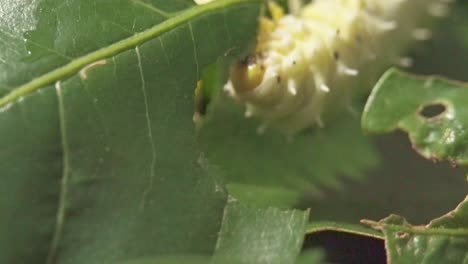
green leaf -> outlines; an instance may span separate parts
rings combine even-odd
[[[386,241],[387,256],[390,264],[433,263],[455,264],[468,263],[468,195],[465,200],[454,210],[443,216],[431,221],[427,226],[413,226],[400,216],[392,215],[378,222],[368,221],[364,222],[376,229],[380,230],[384,233]]]
[[[252,263],[261,264],[281,264],[296,263],[301,248],[308,217],[308,211],[290,210],[281,210],[274,208],[261,209],[249,207],[242,204],[230,197],[224,211],[222,224],[213,258],[206,255],[167,256],[151,257],[123,262],[122,264],[176,264],[180,263],[195,264],[201,263],[224,264],[248,264]],[[299,259],[311,261],[309,264],[318,263],[322,256],[321,252],[316,251],[312,251],[303,256],[301,255]]]
[[[249,184],[244,184],[230,183],[226,185],[226,187],[230,195],[237,197],[244,203],[256,207],[263,208],[274,205],[275,207],[284,208],[290,208],[296,205],[301,197],[301,193],[296,190],[291,189],[278,186],[279,187],[271,187]]]
[[[0,263],[72,263],[103,264],[147,256],[176,254],[209,254],[213,252],[226,203],[226,195],[203,163],[192,123],[193,93],[200,69],[225,54],[240,55],[254,37],[260,1],[252,0],[225,0],[202,6],[189,8],[191,1],[157,0],[110,1],[80,0],[63,1],[53,0],[19,2],[7,0],[0,0],[3,15],[0,24],[0,83],[7,94],[0,99]]]
[[[468,48],[468,31],[467,27],[468,23],[468,5],[464,2],[458,2],[456,8],[452,11],[453,13],[450,18],[450,21],[454,24],[451,28],[453,32],[453,33],[457,35],[464,45],[465,48]]]
[[[467,81],[468,77],[466,70],[468,66],[468,61],[462,58],[468,57],[468,6],[466,1],[456,1],[456,3],[452,3],[450,9],[450,15],[439,21],[442,23],[436,23],[431,28],[433,36],[431,40],[420,43],[414,47],[410,55],[414,62],[410,72],[427,75],[432,74],[442,75],[453,79]]]
[[[189,264],[209,264],[211,261],[211,257],[207,256],[195,255],[185,255],[181,256],[172,256],[150,257],[138,259],[134,259],[129,261],[122,262],[117,263],[119,264],[182,264],[180,263]]]
[[[258,120],[244,117],[243,108],[222,93],[211,102],[200,132],[200,141],[207,158],[223,172],[227,182],[235,186],[234,195],[239,199],[245,202],[252,203],[252,190],[259,186],[264,190],[257,191],[257,204],[282,206],[292,202],[294,194],[299,195],[306,191],[318,194],[323,187],[338,189],[342,187],[341,178],[361,179],[365,172],[377,164],[378,155],[369,141],[361,132],[358,119],[349,115],[344,115],[329,123],[323,128],[317,128],[297,136],[290,141],[277,131],[273,129],[267,131],[261,135],[257,134]],[[273,199],[271,190],[284,198]],[[268,198],[260,198],[263,194]],[[241,190],[241,185],[247,189]]]
[[[323,260],[325,259],[325,255],[323,251],[319,249],[314,249],[310,250],[307,250],[301,253],[301,254],[295,264],[314,264],[327,263]]]
[[[0,25],[0,39],[5,40],[0,43],[0,83],[11,91],[18,86],[76,60],[82,57],[89,58],[90,54],[100,49],[110,50],[110,46],[116,48],[115,43],[120,42],[120,46],[126,43],[130,46],[141,42],[145,35],[150,38],[149,33],[139,34],[165,21],[174,23],[174,14],[194,5],[190,0],[170,1],[113,0],[113,1],[76,0],[64,2],[57,0],[30,1],[29,2],[1,0],[2,18]],[[139,41],[131,43],[136,37]]]
[[[228,260],[236,263],[277,264],[283,264],[294,263],[299,253],[303,240],[308,217],[308,211],[302,211],[294,210],[284,211],[274,208],[262,209],[250,208],[234,200],[230,200],[225,210],[224,219],[217,244],[216,251],[214,259],[215,263],[224,263]]]
[[[380,80],[370,96],[362,117],[362,126],[366,131],[376,133],[384,133],[399,129],[408,133],[413,146],[422,156],[432,160],[447,160],[453,163],[467,165],[468,161],[468,109],[466,105],[468,98],[468,89],[467,85],[432,76],[424,77],[418,77],[405,74],[396,70],[389,70]]]
[[[307,229],[307,234],[310,234],[318,232],[327,231],[332,231],[348,233],[358,235],[376,238],[379,239],[383,239],[383,235],[379,232],[363,226],[359,225],[346,223],[342,222],[322,221],[316,221],[308,224]]]

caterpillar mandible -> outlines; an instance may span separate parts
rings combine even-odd
[[[370,80],[379,76],[385,68],[394,63],[405,48],[415,39],[426,39],[430,37],[430,31],[420,27],[432,16],[445,16],[448,11],[448,0],[316,0],[304,6],[297,4],[299,0],[290,0],[290,8],[293,14],[284,14],[284,10],[272,1],[268,2],[271,17],[260,16],[255,51],[245,59],[237,63],[232,67],[229,80],[224,89],[232,96],[245,104],[246,108],[245,117],[258,116],[264,123],[259,129],[260,133],[265,127],[274,126],[288,136],[292,136],[306,128],[316,125],[322,126],[322,115],[338,105],[345,106],[363,78]]]

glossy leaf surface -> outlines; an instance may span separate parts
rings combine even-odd
[[[237,56],[253,38],[260,1],[236,0],[219,1],[206,6],[192,7],[191,1],[156,0],[150,1],[18,1],[0,0],[2,10],[0,56],[0,83],[6,94],[0,100],[0,169],[1,173],[0,196],[0,263],[110,263],[150,255],[213,253],[226,202],[225,191],[207,171],[197,145],[192,117],[193,111],[193,91],[201,68],[227,53]]]

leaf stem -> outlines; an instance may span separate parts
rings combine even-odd
[[[18,87],[0,99],[0,109],[13,101],[44,86],[71,76],[87,65],[92,63],[112,56],[126,50],[133,48],[138,45],[154,38],[196,17],[225,8],[241,4],[248,4],[261,2],[264,0],[225,0],[223,1],[215,1],[209,4],[196,6],[180,12],[178,16],[172,17],[146,30],[107,46],[75,59],[67,64],[49,72],[26,83]]]

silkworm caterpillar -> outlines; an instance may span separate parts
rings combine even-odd
[[[385,68],[394,63],[413,40],[424,40],[430,37],[430,30],[418,27],[432,17],[447,15],[449,5],[447,0],[316,0],[308,4],[292,9],[293,13],[287,14],[272,1],[268,2],[271,17],[260,16],[256,47],[253,53],[232,67],[229,80],[225,87],[226,92],[246,105],[245,117],[258,116],[264,124],[258,129],[260,133],[265,127],[274,126],[290,137],[306,128],[316,125],[322,126],[322,116],[336,108],[349,106],[350,99],[366,80],[375,80]],[[410,64],[409,59],[403,59],[402,64]],[[298,1],[291,0],[297,4],[290,7],[298,6]],[[372,83],[368,83],[365,87],[370,87]]]

